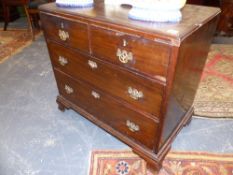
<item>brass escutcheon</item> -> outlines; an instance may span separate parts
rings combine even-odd
[[[123,40],[123,45],[125,48],[128,44],[128,43],[124,38]]]

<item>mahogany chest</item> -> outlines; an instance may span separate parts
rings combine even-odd
[[[187,5],[182,9],[183,20],[179,23],[152,23],[136,21],[128,19],[128,12],[131,7],[106,5],[101,0],[95,2],[94,8],[82,9],[67,9],[57,7],[55,3],[40,6],[40,16],[59,92],[57,99],[59,109],[63,110],[71,108],[116,137],[127,144],[151,165],[159,169],[166,154],[169,150],[175,137],[182,127],[190,121],[193,111],[192,105],[207,55],[213,34],[215,30],[219,12],[218,8]]]

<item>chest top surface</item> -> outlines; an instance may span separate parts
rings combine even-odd
[[[123,6],[115,5],[104,4],[103,0],[96,0],[94,6],[95,7],[84,9],[73,8],[73,9],[57,7],[55,3],[52,3],[40,6],[40,10],[42,11],[64,16],[76,19],[85,19],[98,21],[119,26],[132,29],[141,31],[152,34],[158,34],[167,38],[182,40],[190,33],[203,25],[218,14],[221,12],[218,8],[201,6],[191,5],[187,5],[181,10],[182,14],[182,20],[177,23],[166,23],[144,22],[140,21],[132,20],[128,18],[128,13],[131,8]]]

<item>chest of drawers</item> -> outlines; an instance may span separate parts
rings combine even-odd
[[[182,10],[183,19],[180,23],[172,24],[163,24],[149,23],[129,20],[127,16],[129,9],[128,7],[106,5],[101,1],[96,1],[94,7],[89,9],[67,9],[59,8],[53,3],[41,6],[40,11],[41,20],[59,92],[57,100],[60,109],[63,110],[71,108],[107,131],[127,144],[151,165],[159,169],[162,161],[169,150],[175,137],[182,127],[190,121],[193,110],[192,104],[205,62],[212,36],[215,30],[219,9],[206,7],[186,5]]]

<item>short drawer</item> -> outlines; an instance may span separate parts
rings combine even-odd
[[[153,149],[153,146],[157,138],[157,132],[158,124],[153,121],[145,116],[143,116],[132,110],[130,110],[120,103],[119,103],[113,98],[96,89],[95,88],[84,83],[80,81],[77,81],[64,74],[60,72],[55,70],[55,75],[57,82],[60,94],[65,98],[83,109],[97,118],[110,126],[124,135],[137,142],[142,144],[151,149]]]
[[[47,38],[51,39],[66,45],[82,51],[89,52],[89,46],[88,35],[87,24],[76,20],[75,22],[73,21],[62,18],[49,15],[44,15],[46,14],[41,13],[41,17],[43,29],[45,34]]]
[[[132,105],[137,109],[155,116],[159,118],[164,86],[150,80],[129,72],[119,69],[116,67],[105,63],[101,61],[91,57],[86,56],[77,52],[51,42],[49,42],[48,45],[53,66],[62,71],[74,77],[75,78],[83,80],[116,97],[124,100],[128,103]]]
[[[100,28],[101,27],[92,26],[90,31],[91,35],[91,46],[92,52],[94,56],[100,58],[105,59],[116,64],[144,73],[156,78],[156,77],[164,80],[166,76],[169,59],[170,51],[170,47],[164,44],[160,43],[137,36],[126,34],[112,30]]]

